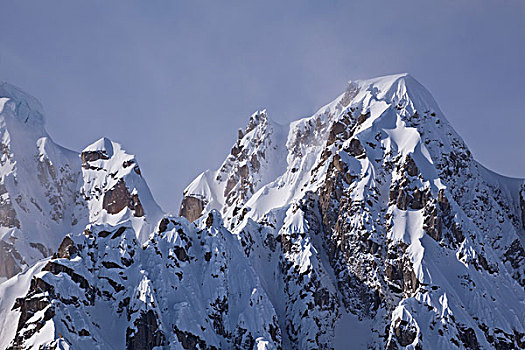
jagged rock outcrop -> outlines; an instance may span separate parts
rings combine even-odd
[[[21,315],[14,334],[3,333],[3,337],[10,337],[9,348],[50,345],[60,339],[71,347],[78,349],[91,349],[99,346],[132,349],[174,348],[187,349],[231,348],[246,349],[274,349],[281,348],[281,337],[275,312],[238,242],[222,225],[222,221],[218,213],[210,213],[216,216],[208,230],[200,230],[182,218],[165,217],[155,234],[141,246],[130,220],[118,226],[100,225],[89,226],[85,234],[66,236],[57,255],[32,276],[27,292],[16,300],[12,308]]]
[[[255,192],[263,185],[280,174],[286,167],[286,162],[280,155],[287,150],[285,145],[287,128],[270,120],[267,116],[267,112],[264,110],[253,113],[245,130],[240,130],[239,137],[228,156],[221,166],[219,170],[213,172],[209,171],[203,173],[192,182],[185,191],[180,211],[180,215],[187,217],[191,221],[197,220],[198,215],[205,215],[213,209],[220,209],[227,220],[226,225],[230,227],[235,224],[229,222],[230,219],[239,216],[232,213],[238,214],[240,209]]]
[[[497,346],[490,334],[498,329],[505,335],[498,346],[520,348],[524,329],[522,320],[523,298],[523,245],[519,238],[523,222],[520,195],[524,180],[504,178],[487,170],[474,160],[469,150],[448,123],[430,94],[409,75],[401,75],[350,83],[344,94],[312,116],[290,124],[285,150],[280,156],[286,163],[272,179],[258,183],[251,196],[236,203],[215,200],[215,189],[223,185],[206,171],[185,190],[186,197],[197,193],[207,202],[216,204],[203,209],[204,217],[211,206],[225,214],[225,220],[241,240],[246,252],[262,279],[272,302],[286,304],[277,312],[287,348],[326,348],[352,342],[340,329],[365,327],[370,331],[361,337],[361,347],[384,348],[488,348]],[[305,277],[296,272],[287,277],[285,271],[308,271],[307,275],[320,283],[314,289],[325,290],[331,303],[327,314],[314,302],[301,320],[295,318],[295,302],[307,297],[307,287],[301,285]],[[283,272],[269,261],[288,261]],[[491,288],[493,284],[505,285],[506,293]],[[308,326],[315,319],[316,327]],[[511,313],[498,312],[503,308]],[[242,148],[245,153],[254,151]]]
[[[198,219],[201,215],[206,205],[205,201],[195,196],[185,196],[182,201],[179,213],[179,216],[186,217],[191,223]]]
[[[72,230],[59,232],[61,241],[52,249],[38,241],[21,241],[11,233],[23,231],[27,221],[22,209],[26,204],[7,183],[0,184],[0,222],[10,234],[0,241],[0,258],[9,262],[0,273],[16,276],[0,284],[0,348],[21,348],[234,349],[334,349],[360,348],[383,349],[525,349],[524,299],[525,251],[523,247],[525,180],[507,178],[489,171],[475,161],[465,144],[451,127],[428,91],[406,74],[349,83],[344,93],[310,117],[283,126],[271,121],[265,110],[253,114],[219,170],[202,172],[185,190],[179,218],[163,214],[154,201],[134,157],[126,153],[120,145],[103,138],[80,153],[80,177],[74,203],[85,210],[84,221],[68,222]],[[53,152],[38,150],[42,156],[34,167],[39,182],[48,190],[62,174]],[[49,189],[49,208],[34,199],[48,220],[67,220],[70,210],[65,199]],[[13,166],[12,141],[1,145],[0,171]],[[16,248],[22,242],[49,259],[39,260]],[[17,107],[22,121],[39,126],[38,119],[27,119],[27,109]],[[42,147],[51,147],[49,141],[38,141]]]
[[[81,191],[83,197],[89,206],[89,223],[108,223],[115,224],[123,220],[130,219],[134,222],[134,227],[138,228],[137,233],[141,241],[146,240],[154,228],[155,223],[163,216],[162,210],[155,201],[141,173],[140,168],[134,156],[128,154],[120,145],[106,138],[102,138],[84,149],[80,155],[82,160],[83,185]]]
[[[59,146],[53,142],[45,130],[42,107],[36,99],[6,83],[0,83],[0,282],[28,268],[38,260],[49,256],[55,252],[64,236],[71,232],[82,230],[87,223],[116,222],[131,214],[135,217],[137,225],[144,226],[144,232],[137,230],[142,239],[150,234],[156,222],[162,215],[162,211],[155,202],[141,175],[140,170],[134,157],[124,152],[119,145],[107,139],[98,140],[79,154]],[[145,217],[147,211],[151,222],[147,222]]]

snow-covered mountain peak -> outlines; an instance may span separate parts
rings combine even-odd
[[[491,172],[479,165],[445,118],[429,92],[411,76],[404,74],[350,82],[340,96],[308,117],[283,125],[272,121],[265,110],[252,114],[220,168],[203,172],[186,188],[180,214],[186,218],[163,215],[150,193],[136,161],[121,145],[103,137],[77,155],[57,146],[48,138],[2,127],[0,202],[0,277],[18,275],[0,284],[0,348],[48,347],[52,348],[203,349],[334,349],[360,348],[383,349],[504,349],[525,348],[525,252],[522,239],[525,226],[525,190],[523,179],[509,179]],[[53,256],[34,263],[54,250]]]
[[[378,101],[382,100],[389,103],[397,103],[404,99],[406,94],[409,94],[411,100],[417,104],[436,104],[432,96],[424,86],[417,81],[414,77],[407,73],[384,76],[370,79],[357,80],[349,81],[347,91],[358,89],[357,93],[368,93],[374,99]]]
[[[144,241],[152,231],[153,227],[163,214],[162,210],[155,201],[143,177],[139,166],[134,156],[127,153],[120,144],[112,141],[107,138],[101,138],[84,149],[80,155],[82,162],[82,170],[84,183],[82,187],[81,192],[88,203],[90,217],[89,222],[94,223],[105,223],[116,224],[124,220],[131,220],[134,224],[134,228],[138,235],[139,240]]]
[[[237,142],[233,145],[230,153],[219,169],[213,172],[209,171],[203,173],[192,182],[185,190],[186,195],[181,206],[180,215],[187,217],[191,221],[195,221],[205,210],[220,209],[227,207],[232,210],[243,205],[260,187],[273,179],[286,169],[286,158],[282,156],[286,151],[286,139],[288,131],[288,127],[275,122],[268,117],[266,109],[252,114],[245,129],[239,130]]]
[[[475,348],[497,344],[522,344],[524,326],[512,312],[500,319],[485,317],[481,324],[476,316],[483,312],[463,298],[465,294],[492,310],[500,309],[498,305],[510,302],[523,308],[525,275],[525,252],[519,238],[523,223],[518,184],[524,180],[509,181],[490,174],[474,160],[466,145],[449,124],[428,90],[407,73],[365,80],[351,81],[341,95],[309,117],[301,119],[281,128],[287,135],[271,147],[263,146],[271,134],[267,116],[251,118],[246,135],[242,133],[221,168],[215,172],[206,171],[185,189],[182,215],[192,212],[194,220],[202,220],[211,209],[222,212],[225,224],[237,234],[266,287],[285,333],[284,342],[288,347],[309,348],[309,344],[330,344],[334,325],[342,314],[374,321],[361,327],[375,328],[364,344],[384,344],[380,348],[444,346],[453,340],[458,347]],[[235,155],[254,153],[263,148],[271,157],[271,171],[254,171],[253,164]],[[465,279],[474,286],[489,285],[497,280],[513,291],[515,297],[503,296],[492,290],[463,289]],[[315,293],[308,312],[317,322],[311,323],[312,318],[296,319],[301,309],[297,300],[309,300],[308,288],[322,292],[326,299]],[[447,326],[439,330],[427,317],[442,317],[442,311],[426,314],[435,308],[455,314],[457,318],[439,321]],[[225,188],[232,189],[234,201],[220,196]],[[251,124],[256,124],[261,136],[252,139]],[[493,334],[504,327],[506,335],[495,340]],[[359,323],[352,321],[344,327],[358,327]],[[275,285],[285,285],[280,292],[273,290]],[[442,271],[443,265],[450,266],[451,271]],[[490,303],[485,300],[487,294],[492,294]],[[281,299],[290,301],[281,307]]]
[[[84,148],[85,149],[81,152],[83,153],[92,152],[99,152],[109,158],[113,156],[114,150],[113,145],[114,143],[109,139],[105,137],[103,137]],[[120,144],[115,144],[117,145],[119,149],[120,148]]]
[[[1,191],[0,210],[0,280],[11,276],[29,266],[37,260],[47,256],[55,249],[65,234],[74,226],[85,224],[83,220],[85,207],[77,201],[79,196],[78,191],[80,176],[80,162],[76,153],[55,144],[45,131],[42,105],[33,97],[7,83],[0,83],[0,187]]]
[[[37,99],[14,86],[6,82],[0,82],[0,115],[9,116],[23,125],[34,128],[42,132],[44,125],[44,114],[42,105]]]
[[[256,218],[279,203],[287,203],[292,197],[301,196],[297,189],[311,179],[311,172],[325,147],[339,140],[346,142],[345,148],[357,147],[360,133],[368,133],[377,132],[379,128],[399,129],[393,140],[403,139],[408,141],[393,142],[392,147],[402,149],[405,154],[413,152],[420,139],[409,134],[412,130],[402,131],[407,121],[419,112],[426,117],[441,118],[442,114],[430,93],[409,74],[403,73],[373,79],[350,81],[344,93],[309,117],[298,120],[286,125],[280,125],[269,118],[266,110],[258,111],[251,115],[245,130],[239,130],[239,137],[220,169],[215,172],[206,172],[202,174],[186,188],[181,214],[190,217],[193,221],[202,213],[215,208],[225,213],[229,210],[239,211],[247,201],[259,201],[258,210],[252,211],[251,217]],[[275,180],[279,192],[273,200],[268,198],[273,192],[263,186]],[[283,188],[288,188],[289,193],[283,194]],[[261,195],[267,198],[261,201]]]
[[[142,176],[140,168],[135,160],[135,156],[130,154],[118,143],[116,143],[105,137],[94,142],[83,150],[80,155],[82,162],[83,168],[87,170],[103,170],[111,175],[105,180],[110,182],[118,181],[118,178],[122,177],[134,172],[138,177]]]

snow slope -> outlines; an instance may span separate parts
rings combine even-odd
[[[285,343],[290,348],[333,347],[334,324],[350,318],[373,328],[364,336],[370,347],[487,348],[498,346],[522,347],[524,331],[524,249],[520,238],[524,229],[523,179],[506,179],[485,169],[474,160],[469,150],[447,121],[429,92],[411,76],[402,74],[369,80],[350,82],[346,91],[312,116],[290,123],[285,152],[273,156],[286,164],[279,174],[265,183],[259,181],[250,197],[235,203],[214,201],[204,189],[222,188],[222,180],[206,171],[185,190],[185,196],[199,196],[203,215],[213,208],[222,212],[226,223],[246,246],[247,254],[258,271],[274,304],[286,304],[277,308]],[[296,299],[310,300],[307,287],[300,284],[309,277],[318,282],[313,291],[325,290],[330,304],[314,298],[314,305],[308,307],[308,317],[297,318]],[[351,333],[347,337],[336,326],[337,344],[354,344]],[[252,145],[249,133],[245,134],[226,159],[231,159],[237,145]],[[252,166],[250,177],[269,179]],[[256,144],[250,149],[242,149],[247,154],[256,153],[260,146]],[[316,327],[308,325],[314,319]],[[330,315],[323,314],[327,307]]]
[[[72,201],[63,204],[79,222],[64,222],[62,231],[37,231],[56,253],[40,261],[38,256],[6,275],[10,279],[0,284],[0,348],[119,349],[346,349],[350,348],[393,349],[525,349],[525,181],[497,175],[477,163],[461,138],[455,133],[429,92],[411,76],[402,74],[349,83],[343,94],[311,116],[283,125],[273,122],[264,110],[254,113],[219,170],[203,172],[185,189],[179,217],[164,215],[152,197],[134,157],[117,144],[103,137],[80,153]],[[2,102],[3,134],[20,133],[16,144],[8,140],[4,143],[24,158],[34,146],[54,165],[78,157],[41,138],[45,136],[40,107],[34,99],[8,89]],[[17,187],[9,187],[0,210],[1,223],[28,241],[34,238],[16,225],[15,217],[22,228],[35,217],[20,215],[15,196]],[[2,178],[26,176],[16,162],[2,155]],[[35,185],[35,197],[44,202],[48,197]],[[28,161],[28,168],[37,169],[38,163]],[[27,177],[24,184],[39,184]],[[42,222],[52,217],[44,212]],[[19,238],[6,241],[25,242]]]
[[[117,225],[90,225],[82,235],[67,236],[54,259],[42,262],[25,275],[14,277],[0,286],[0,309],[7,310],[6,305],[14,305],[10,313],[2,313],[4,323],[12,326],[3,329],[0,348],[18,348],[60,347],[75,349],[135,349],[154,348],[188,349],[192,348],[209,349],[240,348],[275,349],[281,342],[277,319],[274,310],[250,265],[240,248],[239,242],[222,225],[219,216],[212,213],[206,230],[199,230],[183,218],[164,217],[150,238],[141,246],[131,218]],[[34,276],[29,286],[26,277],[29,272]],[[22,296],[15,303],[13,295]]]
[[[42,106],[36,99],[7,83],[0,83],[0,253],[0,282],[26,269],[40,259],[51,256],[67,233],[80,231],[89,223],[106,223],[115,224],[130,217],[142,241],[146,240],[163,213],[152,197],[134,157],[126,153],[121,146],[104,138],[87,147],[81,154],[64,148],[54,143],[45,130]],[[97,153],[104,155],[95,160]],[[121,204],[126,200],[132,203]]]
[[[80,161],[76,153],[55,144],[45,131],[42,107],[33,97],[6,83],[0,83],[0,146],[1,150],[0,167],[0,280],[4,280],[23,270],[40,259],[48,256],[55,250],[65,234],[73,228],[80,230],[87,222],[87,209],[80,199],[79,187],[81,182]]]

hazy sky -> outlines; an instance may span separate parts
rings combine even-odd
[[[204,169],[218,167],[235,141],[238,128],[244,127],[251,112],[266,107],[271,118],[279,122],[286,122],[311,114],[343,91],[348,80],[405,72],[409,72],[431,91],[449,120],[469,146],[478,160],[487,167],[508,176],[525,177],[525,1],[264,1],[8,1],[0,0],[0,79],[15,84],[36,97],[45,105],[48,131],[56,142],[71,149],[80,150],[103,135],[118,141],[131,153],[136,154],[146,179],[159,203],[168,211],[177,211],[183,188]]]

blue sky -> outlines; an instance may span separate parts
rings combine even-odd
[[[481,163],[491,169],[508,176],[525,177],[525,1],[486,1],[264,1],[88,1],[1,1],[2,17],[0,24],[0,79],[15,84],[36,97],[45,105],[48,132],[57,143],[78,151],[102,136],[121,142],[128,151],[136,155],[155,197],[166,210],[177,211],[183,188],[202,170],[219,167],[235,140],[238,128],[244,127],[251,112],[266,107],[271,118],[284,123],[310,114],[342,92],[348,80],[405,72],[409,72],[431,91],[449,120]]]

